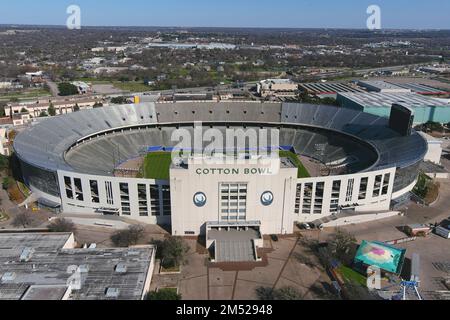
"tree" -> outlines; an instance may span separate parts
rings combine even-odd
[[[158,245],[157,245],[159,249],[161,261],[161,265],[166,269],[179,267],[185,263],[185,259],[186,255],[189,251],[189,247],[182,238],[178,237],[171,237],[166,239]]]
[[[17,131],[13,130],[12,130],[8,132],[8,138],[10,141],[14,141],[14,140],[17,135]]]
[[[123,96],[119,96],[121,97],[115,97],[111,98],[111,103],[114,104],[125,104],[130,103],[129,99]]]
[[[336,233],[330,242],[330,248],[331,252],[336,259],[340,260],[343,264],[348,264],[354,256],[353,252],[356,248],[357,241],[355,237],[351,234],[345,230],[337,229]]]
[[[2,187],[4,190],[8,190],[8,189],[10,186],[12,182],[10,177],[4,177],[2,183]]]
[[[274,297],[274,291],[272,288],[266,287],[258,287],[256,290],[256,294],[259,300],[264,301],[271,301],[275,300]]]
[[[22,106],[20,113],[29,113],[27,109],[23,107]]]
[[[55,220],[48,226],[48,230],[51,232],[76,232],[76,228],[75,224],[71,221],[63,218],[60,218]]]
[[[33,220],[31,215],[28,211],[25,211],[18,213],[14,218],[11,224],[15,227],[21,227],[25,228],[32,223]]]
[[[64,82],[58,85],[59,94],[60,96],[64,96],[77,95],[78,93],[78,88],[74,85],[70,83]]]
[[[73,109],[74,111],[75,112],[81,111],[80,110],[80,108],[78,104],[76,103]]]
[[[139,241],[144,235],[144,228],[140,225],[131,225],[126,229],[117,231],[111,236],[111,240],[115,246],[120,247],[128,247],[132,245],[136,245]]]
[[[181,300],[182,296],[175,291],[177,290],[161,289],[157,291],[149,292],[146,296],[146,300],[161,301]]]
[[[95,105],[94,103],[93,108],[96,108],[103,107],[103,104],[100,102],[95,102]]]
[[[41,111],[39,115],[39,117],[47,117],[48,115],[46,111]]]
[[[56,114],[56,110],[53,104],[54,103],[50,103],[49,106],[48,110],[47,110],[49,115],[51,116],[55,116]]]
[[[0,154],[0,170],[7,170],[9,167],[10,161],[9,157],[5,156]]]

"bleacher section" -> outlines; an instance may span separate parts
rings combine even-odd
[[[186,124],[186,129],[193,131],[192,122],[201,121],[225,133],[228,124],[229,128],[251,127],[276,127],[280,129],[280,145],[293,145],[298,153],[313,157],[323,156],[323,161],[328,163],[355,156],[359,161],[349,167],[350,171],[383,168],[387,166],[407,167],[416,164],[426,152],[427,146],[423,138],[414,132],[412,136],[402,137],[387,127],[388,119],[353,110],[336,107],[293,103],[229,102],[213,103],[187,103],[150,103],[104,107],[51,118],[40,122],[17,136],[14,143],[15,151],[21,160],[31,165],[51,171],[62,170],[111,175],[115,166],[128,159],[135,158],[148,146],[157,145],[170,147],[176,144],[171,138],[173,131],[180,125]]]

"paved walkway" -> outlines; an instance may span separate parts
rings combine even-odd
[[[256,289],[260,287],[279,288],[290,286],[296,288],[302,295],[304,299],[317,299],[311,288],[318,285],[323,286],[330,285],[330,280],[324,271],[314,267],[309,267],[303,263],[305,256],[319,266],[319,262],[298,242],[296,237],[287,237],[275,242],[267,239],[265,246],[274,249],[267,253],[267,265],[241,270],[232,270],[215,266],[208,263],[208,256],[200,254],[195,252],[196,241],[190,240],[189,242],[192,249],[188,259],[188,264],[183,268],[180,275],[159,275],[156,267],[152,283],[152,289],[164,287],[177,287],[185,300],[257,300]]]

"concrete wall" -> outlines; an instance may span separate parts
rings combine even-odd
[[[384,212],[386,213],[381,213],[357,215],[349,217],[347,217],[335,220],[324,224],[323,227],[337,227],[349,225],[354,224],[358,224],[363,223],[380,220],[392,217],[398,216],[400,212]]]
[[[298,191],[296,197],[296,220],[299,222],[310,222],[328,216],[333,213],[332,206],[333,201],[339,207],[354,208],[356,212],[363,212],[379,210],[382,211],[389,210],[392,197],[396,168],[385,169],[368,173],[362,173],[349,175],[311,178],[298,180]],[[314,207],[315,203],[320,203],[320,198],[317,199],[316,191],[318,183],[324,183],[324,188],[322,206],[319,213],[315,212]],[[313,184],[311,204],[311,208],[308,213],[304,212],[306,203],[305,188],[307,184]],[[360,192],[361,182],[364,177],[368,179],[365,199],[360,198]],[[374,194],[375,186],[375,181],[377,176],[382,176],[382,183],[381,192]],[[333,195],[333,182],[340,181],[341,185],[339,191],[339,195]],[[387,192],[383,195],[383,185],[387,184]]]
[[[58,179],[60,188],[61,196],[62,211],[68,213],[95,214],[100,208],[118,209],[117,213],[122,216],[145,223],[152,224],[166,224],[170,223],[170,216],[163,216],[161,206],[162,204],[161,193],[158,199],[152,199],[150,192],[150,186],[153,185],[160,187],[168,185],[168,181],[160,181],[145,179],[135,179],[86,175],[63,171],[58,171]],[[77,199],[75,195],[72,199],[68,197],[64,177],[71,179],[71,189],[75,191],[75,179],[81,179],[83,200]],[[139,184],[146,186],[147,216],[140,216],[138,189]],[[129,189],[130,215],[125,215],[123,211],[124,207],[120,187],[120,183],[128,183]],[[93,201],[90,184],[90,180],[98,182],[98,193],[99,203]],[[153,216],[154,208],[151,201],[159,201],[159,208],[160,214]],[[108,196],[108,184],[111,183],[111,192]]]

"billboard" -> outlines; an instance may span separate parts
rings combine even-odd
[[[403,136],[407,136],[411,135],[414,121],[414,112],[409,108],[400,104],[393,104],[391,110],[389,122],[389,127]]]

